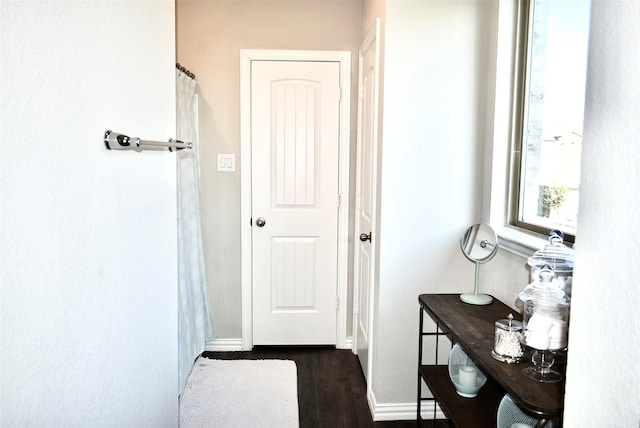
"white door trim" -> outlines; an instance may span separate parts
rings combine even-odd
[[[349,188],[350,121],[351,51],[307,51],[285,50],[240,50],[240,106],[241,148],[240,159],[241,181],[241,269],[242,304],[242,350],[249,350],[253,349],[252,288],[252,246],[250,221],[252,212],[251,197],[251,62],[260,60],[277,61],[331,61],[340,63],[340,80],[341,90],[339,150],[339,181],[340,203],[338,210],[338,242],[337,287],[338,298],[336,344],[336,348],[346,348],[348,263]]]

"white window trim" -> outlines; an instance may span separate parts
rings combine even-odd
[[[500,0],[498,4],[498,20],[495,27],[495,42],[496,48],[494,60],[493,81],[489,83],[488,91],[489,97],[487,111],[494,113],[487,118],[487,146],[485,164],[489,166],[486,171],[483,188],[485,199],[488,203],[483,206],[483,213],[498,235],[501,249],[513,254],[526,258],[549,243],[546,237],[509,225],[510,183],[512,172],[512,143],[518,130],[513,126],[514,106],[518,102],[514,78],[518,64],[517,59],[520,33],[518,27],[518,7],[526,7],[523,3],[510,0]]]

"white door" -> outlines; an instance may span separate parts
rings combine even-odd
[[[355,231],[357,237],[355,251],[355,303],[356,350],[367,382],[369,378],[368,365],[371,330],[372,288],[375,272],[375,237],[376,201],[377,141],[378,129],[378,60],[376,31],[367,37],[360,50],[360,63],[358,119],[358,145],[356,179],[356,218]]]
[[[336,344],[338,188],[339,116],[340,109],[339,62],[273,61],[251,61],[251,76],[252,250],[253,345]]]

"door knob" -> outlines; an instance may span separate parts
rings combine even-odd
[[[256,219],[256,226],[261,227],[263,227],[266,223],[265,219],[261,217],[260,217]]]
[[[360,238],[360,240],[364,242],[368,241],[371,242],[371,232],[368,234],[362,233],[359,238]]]

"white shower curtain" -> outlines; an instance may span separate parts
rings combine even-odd
[[[197,124],[197,97],[195,93],[197,82],[181,71],[176,70],[177,104],[177,139],[186,142],[193,142],[192,150],[181,150],[177,152],[178,240],[179,308],[178,320],[179,328],[179,391],[181,395],[196,357],[205,350],[206,341],[214,338],[214,332],[211,318],[204,263],[204,250],[200,216],[200,189],[199,150]]]

